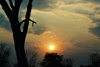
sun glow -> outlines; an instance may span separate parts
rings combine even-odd
[[[55,51],[55,46],[54,45],[50,45],[49,48],[49,49],[53,51],[54,49]]]

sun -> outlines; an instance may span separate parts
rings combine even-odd
[[[51,51],[55,50],[55,46],[54,45],[50,45],[49,48]]]

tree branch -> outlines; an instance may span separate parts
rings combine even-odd
[[[16,15],[18,17],[20,6],[23,0],[15,0],[15,5],[14,12]]]
[[[13,11],[14,7],[12,0],[9,0],[10,7],[11,7]]]
[[[36,22],[30,19],[29,18],[30,21],[36,24]]]
[[[12,15],[12,11],[5,0],[0,0],[0,5],[1,3],[2,8],[6,14],[9,19]]]
[[[20,27],[21,25],[21,24],[25,22],[25,20],[22,20],[20,23]]]
[[[32,27],[35,23],[36,25],[36,22],[30,19],[29,19],[32,23]]]
[[[34,23],[35,25],[36,23],[36,22],[30,19],[28,20],[32,22],[32,27]],[[20,22],[20,27],[21,25],[21,24],[25,22],[25,19]]]
[[[32,7],[32,1],[34,0],[29,0],[28,7],[27,5],[27,10],[25,19],[25,23],[23,29],[24,37],[26,38],[27,31],[28,29],[30,16]]]

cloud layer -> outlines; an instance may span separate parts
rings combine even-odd
[[[97,51],[100,51],[100,31],[99,33],[100,27],[100,0],[34,0],[33,5],[32,13],[31,14],[31,18],[37,22],[37,23],[33,28],[30,23],[29,30],[29,32],[26,41],[27,44],[32,44],[39,45],[39,47],[42,47],[44,43],[47,44],[47,42],[51,42],[52,41],[57,42],[58,46],[61,46],[63,50],[62,54],[69,55],[79,57],[78,55],[83,53],[85,56],[85,57],[89,55],[87,54],[90,53]],[[10,24],[9,24],[7,19],[5,15],[1,12],[0,17],[1,24],[0,22],[0,27],[2,30],[2,31],[6,29],[6,34],[8,29],[9,31],[10,29]],[[19,15],[20,17],[20,21],[23,18],[26,10],[26,6],[24,6],[28,3],[27,0],[25,0],[22,5],[20,12],[21,15]],[[2,36],[0,35],[1,38],[8,39],[7,37],[3,35],[5,32],[1,33],[1,30],[0,33],[1,34],[4,36]],[[85,58],[82,56],[80,55],[80,58]],[[8,31],[8,34],[11,35],[10,32]]]

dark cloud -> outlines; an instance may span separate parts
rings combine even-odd
[[[90,28],[90,32],[94,34],[100,38],[100,25],[98,25],[98,26],[94,28]]]
[[[9,21],[8,19],[7,21],[7,19],[4,15],[0,13],[0,27],[2,27],[10,31],[11,31],[11,27]]]
[[[100,18],[98,17],[96,17],[92,16],[94,17],[90,16],[93,21],[93,23],[100,23]]]
[[[89,29],[91,33],[95,35],[100,38],[100,15],[99,17],[100,13],[100,7],[96,7],[95,10],[95,11],[94,15],[91,15],[90,18],[94,21],[92,22],[97,24],[97,26],[93,28],[91,28]]]
[[[100,7],[96,7],[95,10],[99,10],[100,12]]]
[[[34,0],[33,3],[33,7],[34,9],[43,10],[47,10],[51,8],[54,8],[57,1],[58,0]],[[23,0],[22,7],[22,8],[26,8],[28,3],[28,0]]]
[[[61,0],[64,1],[65,4],[71,4],[84,3],[94,3],[99,4],[100,2],[100,0]]]
[[[100,14],[100,6],[99,6],[95,8],[97,14]]]
[[[84,0],[87,2],[99,3],[100,3],[100,0]]]
[[[32,33],[36,35],[40,35],[46,31],[48,31],[48,28],[44,25],[38,24],[40,25],[36,24],[38,25],[34,25],[34,27],[30,27],[29,25],[28,33]]]
[[[34,27],[33,32],[34,30],[34,34],[39,35],[45,32],[46,30],[47,32],[47,28],[46,27],[42,25],[37,25],[39,26]]]
[[[70,4],[81,3],[83,1],[79,0],[61,0],[66,4]]]
[[[42,10],[50,8],[54,8],[56,6],[54,6],[57,1],[58,0],[34,0],[33,4],[33,8],[37,9]]]

